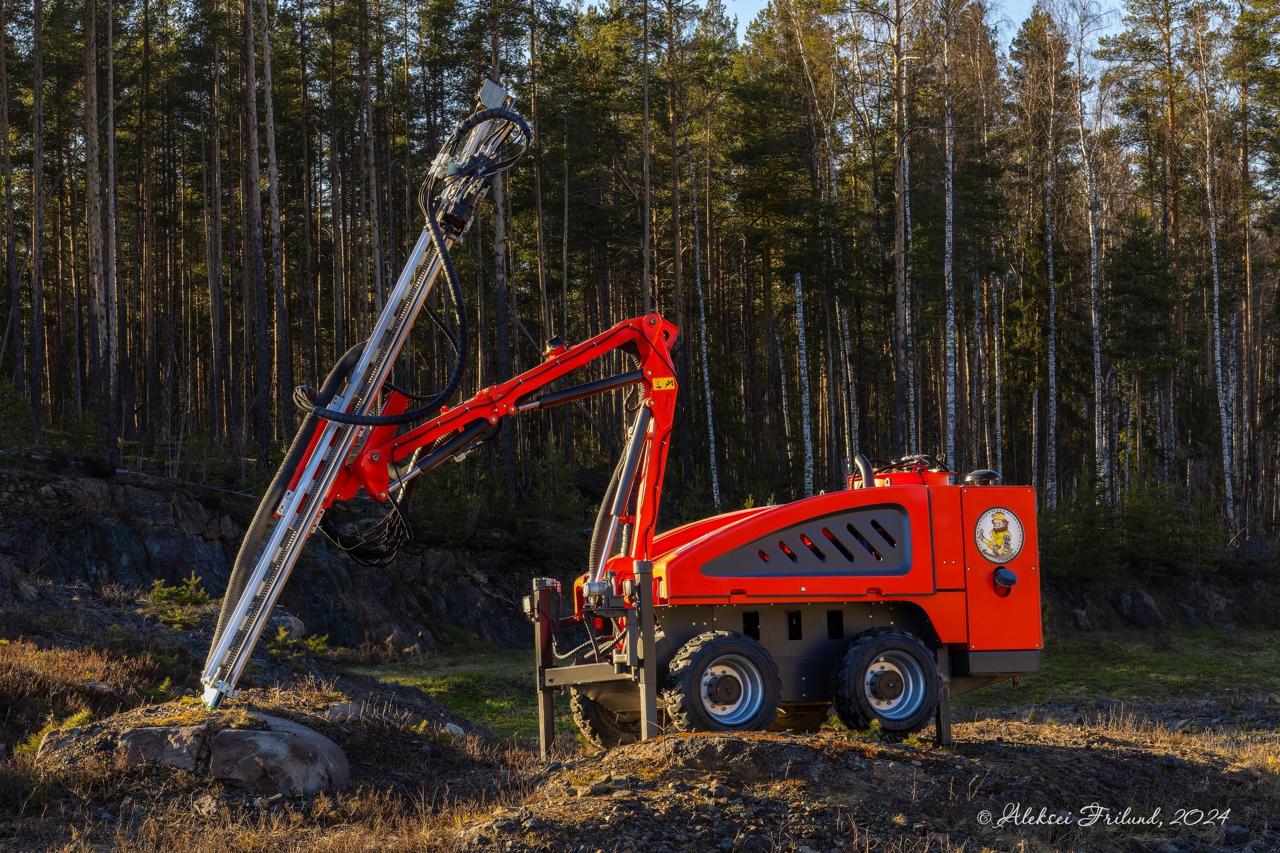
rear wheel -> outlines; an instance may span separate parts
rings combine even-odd
[[[680,731],[752,731],[766,728],[775,719],[780,693],[780,679],[777,667],[767,650],[757,641],[739,634],[722,631],[705,633],[694,638],[682,647],[670,663],[665,703],[672,725]]]
[[[892,735],[904,735],[920,730],[932,719],[938,700],[939,679],[934,655],[916,635],[894,629],[873,629],[856,637],[836,663],[833,674],[833,704],[842,722],[850,728],[864,729],[878,723],[882,731]]]
[[[580,692],[575,687],[570,689],[570,706],[574,721],[581,733],[595,746],[606,749],[635,742],[639,739],[640,727],[638,712],[615,712]]]

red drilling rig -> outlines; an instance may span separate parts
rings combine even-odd
[[[540,740],[544,753],[554,738],[553,692],[566,687],[577,725],[591,741],[607,747],[671,730],[751,731],[773,726],[802,730],[819,726],[832,707],[845,724],[902,735],[936,721],[937,738],[949,741],[949,696],[995,681],[1037,671],[1042,643],[1034,491],[1002,484],[994,471],[975,471],[963,479],[926,455],[874,466],[859,453],[846,489],[780,505],[739,510],[658,533],[659,508],[678,388],[671,354],[679,330],[656,314],[631,318],[575,346],[552,340],[539,365],[450,406],[468,357],[461,288],[448,253],[464,234],[491,178],[514,165],[532,134],[497,83],[485,82],[477,107],[440,151],[418,197],[427,223],[369,339],[346,352],[319,389],[299,388],[295,398],[306,417],[245,537],[227,591],[202,679],[211,709],[231,693],[307,539],[320,528],[353,557],[377,564],[390,559],[409,534],[400,509],[417,478],[490,438],[505,419],[627,389],[633,421],[595,523],[586,570],[564,596],[556,579],[537,578],[523,606],[534,627]],[[440,275],[448,285],[455,323],[429,314],[456,352],[446,387],[432,395],[416,395],[389,382],[392,367]],[[354,536],[325,526],[324,511],[362,493],[390,508],[384,520]],[[581,381],[580,372],[620,352],[632,368],[605,378]]]

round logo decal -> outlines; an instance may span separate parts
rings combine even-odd
[[[1008,509],[1000,507],[994,507],[983,513],[979,518],[975,527],[975,539],[977,547],[984,557],[995,563],[1007,563],[1018,555],[1023,545],[1024,538],[1022,525],[1015,513]]]

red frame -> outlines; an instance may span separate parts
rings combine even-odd
[[[547,386],[621,348],[637,357],[644,391],[642,403],[653,413],[637,472],[635,515],[621,519],[635,526],[629,553],[612,556],[606,566],[618,582],[631,576],[634,559],[653,559],[656,605],[782,604],[832,601],[911,602],[925,612],[941,642],[966,645],[971,650],[1038,649],[1042,647],[1034,490],[1023,487],[956,487],[953,473],[915,469],[877,475],[875,488],[855,488],[856,478],[851,477],[847,489],[780,505],[744,509],[701,520],[655,535],[678,387],[671,354],[679,329],[655,313],[622,321],[606,331],[574,346],[559,345],[548,350],[541,364],[477,394],[401,435],[394,426],[366,428],[325,501],[325,506],[354,497],[361,489],[376,500],[386,501],[389,489],[388,465],[402,463],[416,451],[482,422],[496,425],[501,418],[519,414],[521,405]],[[908,512],[911,534],[911,564],[906,573],[888,576],[802,576],[735,578],[703,575],[700,567],[707,561],[770,533],[805,520],[857,507],[888,503],[901,506]],[[996,567],[975,548],[973,528],[982,512],[993,506],[1008,507],[1023,521],[1025,547],[1008,565],[1020,578],[1010,594],[998,594],[991,579]],[[410,401],[395,391],[385,398],[382,413],[404,412]],[[575,614],[582,616],[582,576],[575,586]]]

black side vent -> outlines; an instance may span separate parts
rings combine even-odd
[[[909,518],[903,506],[893,504],[866,507],[812,519],[790,527],[779,529],[740,548],[717,557],[703,566],[702,572],[708,576],[725,577],[898,575],[906,573],[910,567],[910,543]]]

